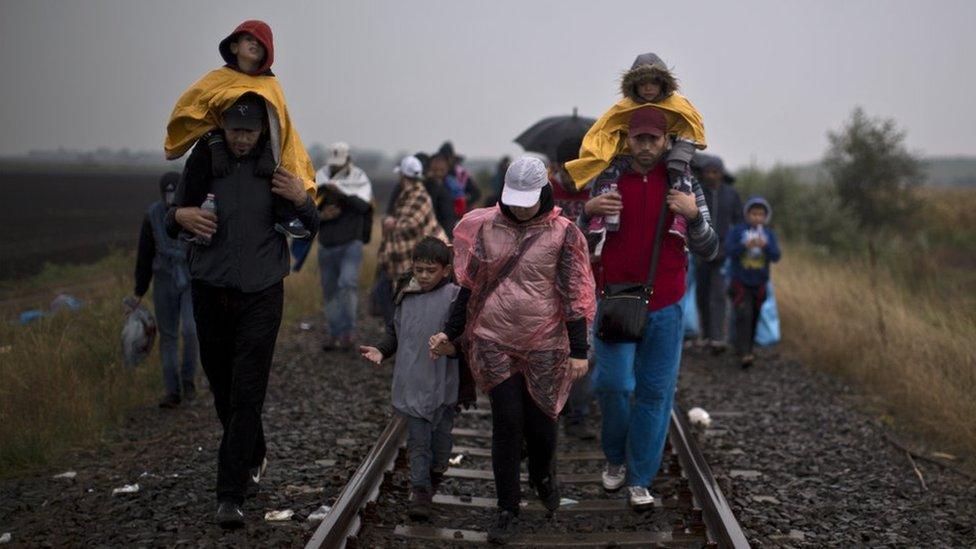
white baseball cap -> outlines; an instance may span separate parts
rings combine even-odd
[[[330,145],[330,146],[327,152],[326,164],[332,166],[341,166],[345,165],[349,158],[350,148],[348,144],[344,142],[337,142]]]
[[[414,156],[407,156],[402,159],[398,167],[394,168],[394,172],[399,174],[407,178],[418,180],[423,179],[423,167],[421,161]]]
[[[530,207],[539,202],[541,191],[548,183],[548,172],[544,162],[536,157],[526,155],[520,157],[509,165],[504,178],[504,185],[501,196],[501,203],[508,206],[523,207]]]

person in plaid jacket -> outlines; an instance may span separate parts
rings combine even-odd
[[[421,163],[415,156],[408,156],[403,159],[396,171],[400,176],[401,191],[397,197],[393,209],[392,220],[384,226],[384,233],[379,253],[380,265],[394,285],[398,279],[410,269],[412,251],[420,240],[429,235],[449,243],[446,233],[437,222],[430,197],[423,184],[423,168]]]

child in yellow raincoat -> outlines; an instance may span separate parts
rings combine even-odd
[[[667,158],[667,165],[672,187],[691,193],[691,186],[687,176],[689,172],[688,165],[696,148],[703,150],[706,146],[703,121],[700,114],[687,98],[677,92],[678,87],[677,80],[660,57],[653,53],[638,55],[629,71],[624,74],[621,83],[622,98],[602,115],[593,125],[584,137],[578,159],[566,163],[565,168],[580,189],[586,186],[609,167],[614,157],[629,152],[626,147],[626,136],[628,120],[633,111],[648,105],[653,105],[664,112],[668,123],[667,132],[674,140]],[[676,216],[669,231],[685,239],[687,221],[681,216]]]
[[[255,93],[265,101],[268,121],[266,145],[257,169],[272,173],[279,167],[301,178],[307,191],[314,199],[316,191],[314,169],[302,142],[290,119],[282,89],[279,82],[270,69],[274,59],[273,35],[269,26],[262,21],[249,20],[242,23],[229,35],[220,42],[218,50],[227,65],[208,73],[188,88],[179,98],[168,121],[164,147],[167,160],[171,160],[181,157],[201,138],[210,146],[215,175],[226,175],[231,169],[221,125],[221,115],[246,93]],[[277,220],[276,229],[293,237],[302,238],[310,234],[297,218]]]

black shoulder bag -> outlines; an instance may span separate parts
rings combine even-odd
[[[597,328],[596,335],[603,341],[609,343],[638,342],[642,339],[647,320],[647,311],[650,299],[653,293],[653,284],[656,272],[664,230],[664,223],[667,211],[667,201],[665,195],[657,221],[649,274],[645,285],[639,282],[610,284],[605,286],[602,292],[597,314]],[[669,188],[665,184],[665,194]]]

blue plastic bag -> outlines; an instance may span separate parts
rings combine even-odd
[[[781,337],[780,326],[777,304],[774,292],[772,281],[768,280],[766,288],[767,296],[760,309],[760,317],[757,325],[754,342],[758,345],[763,346],[769,346],[778,343]]]
[[[297,272],[300,270],[308,256],[312,245],[312,239],[292,239],[290,250],[291,254],[295,261],[292,268],[293,272]]]

